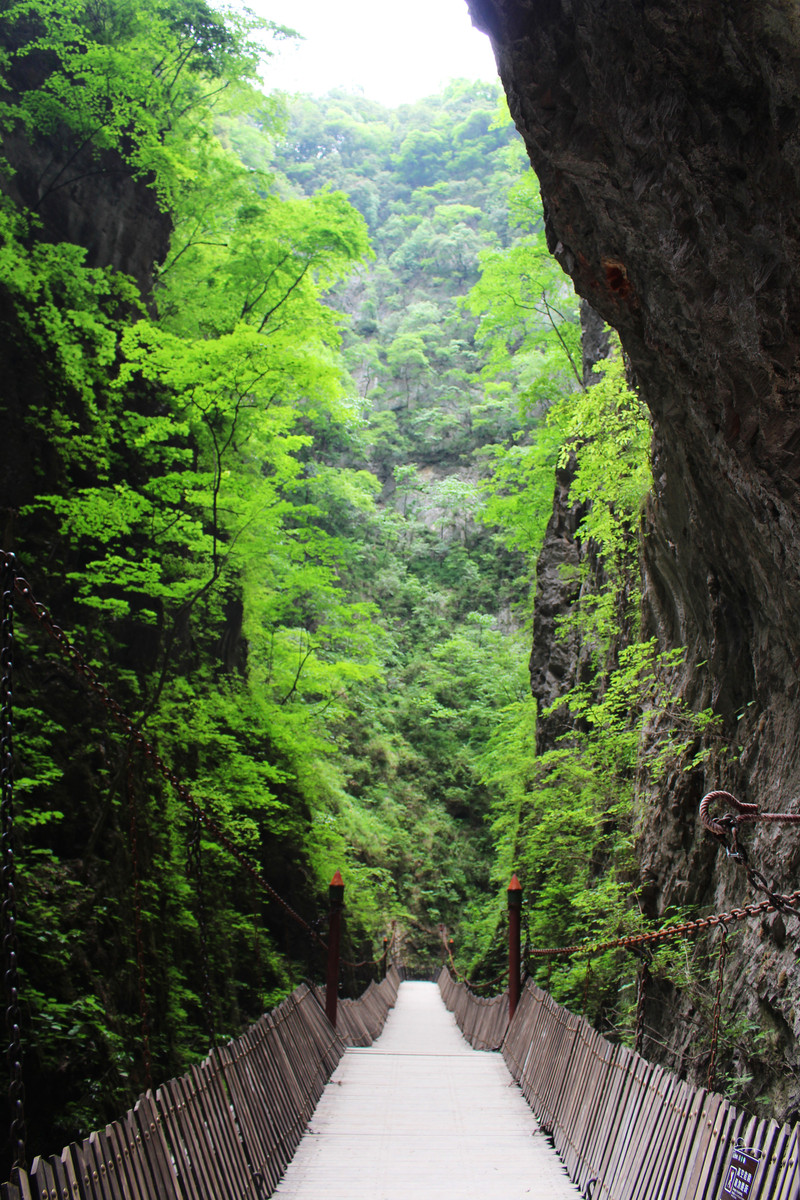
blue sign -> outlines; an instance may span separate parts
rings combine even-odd
[[[749,1200],[754,1180],[758,1167],[760,1152],[737,1147],[732,1152],[731,1159],[723,1188],[720,1194],[720,1200]]]

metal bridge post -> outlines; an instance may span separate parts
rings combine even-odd
[[[333,1027],[336,1028],[339,972],[341,921],[341,915],[344,904],[344,883],[340,872],[337,868],[329,887],[329,930],[326,984],[326,1013]]]
[[[521,929],[522,889],[515,872],[512,876],[507,892],[508,902],[509,957],[509,1020],[513,1019],[520,998],[521,988]]]

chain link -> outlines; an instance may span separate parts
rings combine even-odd
[[[716,914],[644,933],[626,936],[601,942],[578,943],[560,947],[533,948],[528,952],[532,958],[568,957],[582,955],[593,956],[611,949],[625,949],[632,950],[715,928],[719,926],[775,911],[776,906],[770,899],[758,903],[732,909],[728,912]],[[785,903],[800,904],[800,890],[781,898]]]
[[[588,962],[585,976],[582,1003],[581,1015],[586,1018],[587,1011],[589,990],[593,973],[591,957]]]
[[[650,972],[648,962],[643,958],[638,973],[638,984],[636,1017],[634,1041],[634,1049],[635,1053],[641,1054],[644,1032],[644,1022],[648,988],[650,980]]]
[[[8,1039],[7,1056],[10,1078],[8,1095],[11,1115],[10,1142],[14,1157],[13,1166],[22,1168],[26,1166],[24,1100],[20,1022],[18,971],[18,941],[16,927],[15,873],[13,814],[13,792],[14,770],[12,736],[13,732],[14,600],[15,578],[15,560],[13,555],[4,555],[0,565],[0,592],[2,596],[2,648],[0,652],[0,823],[2,827],[0,842],[3,893],[2,910],[4,937],[7,1035]]]
[[[523,976],[521,981],[523,984],[529,975],[528,962],[531,938],[529,915],[529,909],[527,901],[523,899],[522,912],[522,918],[525,935],[525,939],[521,956],[521,960]]]

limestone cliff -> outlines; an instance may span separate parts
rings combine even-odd
[[[474,21],[490,34],[510,106],[541,182],[550,247],[582,296],[618,331],[654,420],[654,488],[643,523],[644,626],[666,647],[687,647],[681,694],[697,708],[709,702],[723,719],[729,751],[704,772],[676,772],[664,793],[645,797],[639,860],[654,915],[673,903],[697,903],[726,908],[754,898],[743,876],[699,827],[696,810],[704,790],[721,785],[768,810],[799,803],[800,511],[800,363],[800,15],[789,0],[730,5],[716,2],[613,0],[469,0]],[[800,1036],[800,971],[797,966],[798,922],[786,917],[786,936],[779,922],[748,922],[736,938],[727,998],[740,1015],[763,1026],[773,1061],[754,1085],[783,1117],[798,1114],[797,1047]],[[783,891],[798,887],[799,837],[762,827],[747,838],[764,874]],[[661,1032],[680,1058],[689,1027],[664,1015]]]

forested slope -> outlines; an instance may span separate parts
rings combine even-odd
[[[202,4],[116,3],[91,9],[46,2],[4,7],[3,364],[4,538],[34,590],[199,805],[312,928],[324,921],[328,878],[341,866],[348,886],[349,957],[371,957],[395,919],[411,962],[438,955],[438,923],[454,928],[470,909],[496,923],[489,814],[499,793],[480,762],[499,710],[525,696],[524,650],[516,643],[531,573],[515,541],[476,521],[484,502],[478,485],[503,438],[525,437],[510,380],[484,400],[476,317],[458,302],[479,279],[479,255],[512,243],[505,191],[525,169],[507,120],[493,127],[499,91],[461,84],[429,104],[390,114],[353,99],[298,103],[289,115],[251,86],[256,60],[283,32],[223,21]],[[128,742],[41,630],[18,615],[15,708],[17,880],[30,1152],[60,1143],[118,1113],[149,1080],[168,1077],[320,965],[318,951],[206,832],[199,838],[188,807]],[[346,161],[351,122],[376,153],[357,170]]]
[[[342,774],[330,765],[336,725],[347,711],[350,687],[379,671],[371,605],[344,592],[339,579],[347,541],[325,515],[337,506],[354,522],[373,505],[373,480],[356,472],[311,468],[314,444],[351,439],[356,413],[341,379],[339,319],[320,297],[369,252],[361,216],[338,194],[294,202],[225,151],[213,133],[214,111],[246,108],[270,128],[276,107],[250,87],[262,31],[225,23],[203,5],[117,4],[96,7],[39,3],[3,7],[5,196],[2,204],[5,547],[14,551],[36,594],[80,646],[140,730],[231,838],[302,915],[314,921],[346,836],[331,815]],[[203,840],[204,889],[186,875],[192,816],[119,735],[113,722],[35,628],[17,621],[16,722],[19,932],[23,951],[27,1094],[32,1150],[43,1136],[56,1144],[121,1110],[147,1081],[146,1026],[153,1076],[161,1079],[206,1050],[213,1031],[234,1030],[307,971],[310,945],[218,846]],[[366,888],[349,925],[356,944],[378,920],[378,900]],[[142,954],[137,959],[134,896],[140,880]],[[214,1013],[202,1012],[207,969]]]

